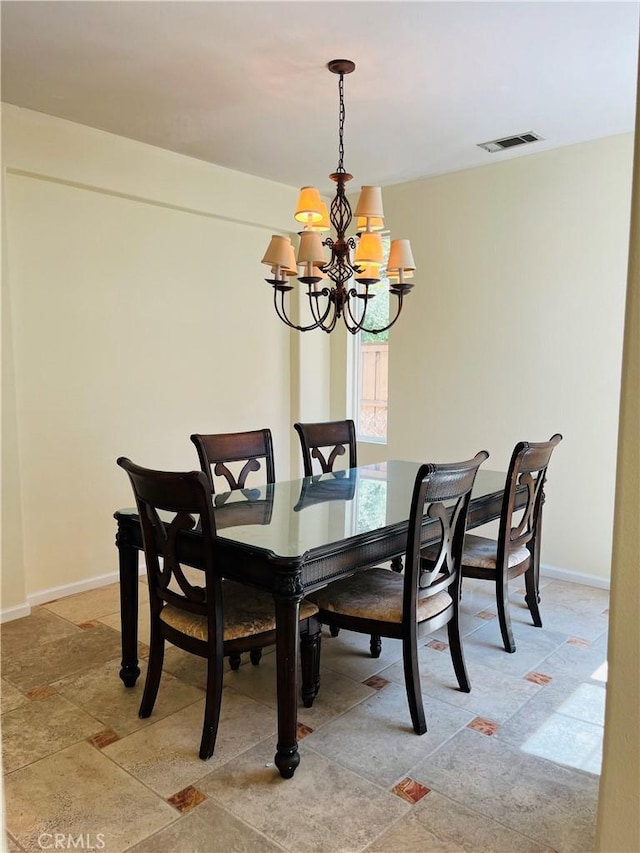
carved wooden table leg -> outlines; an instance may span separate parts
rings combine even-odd
[[[277,692],[278,739],[274,762],[283,778],[292,778],[300,761],[297,740],[297,666],[299,646],[299,603],[302,597],[302,586],[299,575],[282,574],[277,576],[274,593],[276,620]]]
[[[310,708],[319,690],[320,682],[319,674],[321,642],[321,625],[314,616],[309,619],[308,631],[302,633],[300,641],[300,650],[302,681],[301,694],[303,703],[306,708]]]
[[[116,540],[119,556],[121,626],[122,660],[119,674],[126,687],[133,687],[140,673],[137,655],[138,603],[138,550],[129,544],[127,530],[119,520]]]

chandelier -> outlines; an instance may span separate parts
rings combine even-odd
[[[274,307],[281,320],[290,327],[303,332],[319,328],[328,333],[334,330],[341,316],[348,331],[353,334],[362,331],[379,334],[393,326],[401,312],[404,298],[413,285],[406,280],[412,278],[415,267],[409,240],[392,240],[386,270],[390,293],[397,298],[395,316],[385,325],[377,329],[366,326],[369,305],[376,295],[371,288],[380,281],[380,270],[384,260],[383,246],[380,232],[384,227],[381,187],[363,186],[355,211],[357,234],[353,237],[346,234],[353,217],[351,207],[345,193],[345,184],[353,177],[344,169],[344,75],[355,71],[355,62],[338,58],[327,63],[327,68],[339,77],[339,153],[337,171],[329,176],[337,184],[329,212],[316,187],[305,187],[301,189],[294,220],[304,225],[300,237],[297,259],[290,238],[274,234],[261,262],[271,267],[272,278],[266,280],[274,289]],[[307,325],[299,325],[291,320],[286,308],[287,294],[294,289],[289,280],[295,276],[306,287],[312,322]],[[336,236],[322,240],[321,233],[329,231],[332,226]],[[325,246],[330,252],[330,259],[325,255]]]

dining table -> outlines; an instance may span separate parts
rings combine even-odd
[[[321,475],[279,482],[212,495],[216,525],[216,555],[220,576],[270,592],[274,598],[276,626],[277,744],[274,762],[283,778],[292,778],[300,761],[297,740],[298,663],[299,653],[299,604],[304,595],[344,576],[391,561],[398,570],[406,547],[410,502],[419,462],[394,460]],[[133,687],[140,673],[137,659],[139,554],[143,549],[141,527],[136,508],[127,508],[116,511],[120,588],[122,644],[121,679],[127,687]],[[467,528],[475,528],[499,517],[505,488],[505,472],[479,469],[470,501]],[[197,528],[181,533],[178,554],[182,564],[202,569],[202,534]],[[425,545],[439,539],[439,522],[425,517],[421,534]]]

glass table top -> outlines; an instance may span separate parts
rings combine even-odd
[[[404,461],[390,461],[339,472],[214,495],[216,526],[219,537],[272,553],[285,558],[301,556],[313,549],[321,548],[356,536],[407,522],[414,483],[420,463]],[[506,473],[479,469],[471,499],[504,491]]]

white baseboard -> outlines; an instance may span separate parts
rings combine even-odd
[[[540,577],[564,581],[609,590],[610,588],[610,579],[600,577],[585,573],[577,572],[562,568],[546,565],[541,565],[540,570]]]
[[[108,585],[119,581],[119,572],[114,572],[43,590],[27,596],[27,601],[20,605],[0,610],[0,623],[11,621],[29,615],[33,607],[51,602],[55,600]],[[146,575],[146,570],[142,559],[139,569],[140,576]]]
[[[12,621],[30,615],[31,611],[31,608],[29,604],[25,602],[25,603],[12,607],[0,610],[0,623]]]

